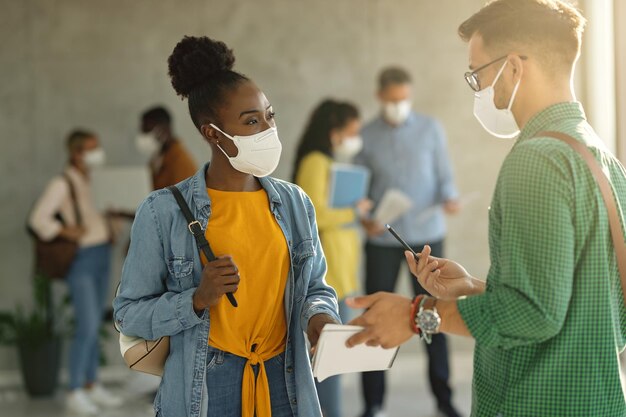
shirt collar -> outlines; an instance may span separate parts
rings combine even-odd
[[[534,115],[524,127],[521,132],[518,138],[518,142],[534,137],[540,132],[545,130],[551,125],[558,121],[569,119],[576,119],[587,120],[581,103],[577,102],[564,102],[552,105]]]
[[[201,210],[207,206],[211,207],[211,201],[207,192],[206,179],[205,174],[209,167],[210,163],[208,161],[192,178],[191,186],[193,190],[193,198],[198,209]],[[268,195],[269,199],[272,204],[282,204],[281,198],[273,182],[274,180],[269,177],[258,178],[261,185]]]
[[[406,120],[402,123],[396,126],[394,126],[390,124],[385,120],[383,115],[382,112],[379,114],[378,118],[380,125],[386,128],[390,129],[394,129],[401,128],[407,126],[409,126],[416,122],[417,118],[416,112],[412,111],[411,111],[408,116]]]

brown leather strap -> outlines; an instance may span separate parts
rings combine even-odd
[[[624,238],[617,207],[611,186],[609,180],[591,151],[582,143],[570,136],[561,132],[551,131],[544,131],[537,134],[537,137],[551,137],[565,142],[572,147],[575,151],[579,153],[588,166],[595,179],[600,190],[607,210],[612,238],[617,260],[618,268],[621,278],[622,287],[625,304],[626,302],[626,242]]]
[[[78,204],[75,188],[73,183],[71,179],[67,173],[63,173],[63,177],[64,177],[68,185],[70,193],[73,208],[75,217],[76,225],[80,227],[83,226],[82,214],[79,209]]]

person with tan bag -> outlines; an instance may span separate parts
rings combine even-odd
[[[66,404],[69,411],[81,415],[98,415],[101,406],[119,406],[122,400],[97,383],[97,372],[100,356],[98,339],[100,328],[104,315],[109,284],[109,275],[111,251],[109,229],[104,216],[94,207],[89,180],[90,170],[104,163],[105,155],[95,134],[84,130],[75,130],[67,137],[68,165],[62,174],[52,179],[36,203],[29,219],[29,226],[43,244],[59,239],[77,244],[75,250],[68,244],[62,250],[69,259],[61,265],[53,259],[36,259],[38,272],[46,274],[46,270],[55,275],[59,273],[65,276],[51,276],[47,278],[65,278],[68,285],[75,317],[75,328],[69,355],[69,391]],[[37,251],[38,256],[52,257],[55,252]]]
[[[325,283],[326,262],[319,238],[313,205],[307,195],[295,185],[270,177],[279,164],[282,149],[271,104],[260,88],[249,78],[233,70],[234,54],[224,43],[204,37],[184,37],[176,46],[168,61],[172,85],[180,96],[187,99],[191,118],[213,156],[194,176],[177,184],[175,189],[163,189],[152,192],[139,208],[132,228],[130,249],[125,262],[118,294],[113,303],[116,325],[123,335],[153,341],[169,338],[169,354],[164,364],[162,382],[154,402],[157,417],[293,416],[322,417],[314,385],[305,333],[314,347],[325,324],[340,322],[335,291]],[[216,258],[207,255],[209,244]]]

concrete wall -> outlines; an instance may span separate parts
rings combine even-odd
[[[173,110],[176,130],[190,148],[199,164],[211,155],[188,118],[186,104],[176,97],[167,77],[166,59],[182,34],[207,35],[224,41],[236,51],[236,69],[250,76],[263,88],[275,108],[285,153],[277,177],[289,178],[296,141],[313,106],[327,95],[358,102],[367,120],[379,110],[374,96],[376,75],[383,66],[397,63],[409,69],[415,78],[415,109],[440,118],[447,131],[458,185],[463,195],[476,195],[461,214],[449,221],[448,255],[463,263],[475,276],[484,277],[488,269],[487,210],[498,169],[512,142],[490,138],[472,117],[472,94],[462,77],[467,65],[466,47],[455,35],[458,24],[481,6],[484,0],[334,0],[198,1],[126,1],[88,2],[76,0],[0,0],[0,123],[1,128],[0,175],[0,308],[9,307],[17,301],[30,302],[31,246],[23,228],[29,209],[51,175],[58,173],[66,160],[62,142],[68,130],[79,125],[98,132],[112,165],[136,164],[142,161],[131,143],[138,126],[138,113],[147,106],[161,102]],[[15,357],[12,349],[0,349],[0,369],[13,367]]]

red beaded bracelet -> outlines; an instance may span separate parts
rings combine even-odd
[[[410,320],[411,328],[415,334],[420,335],[421,333],[421,329],[417,326],[415,318],[416,318],[417,311],[424,295],[417,295],[412,302]]]

